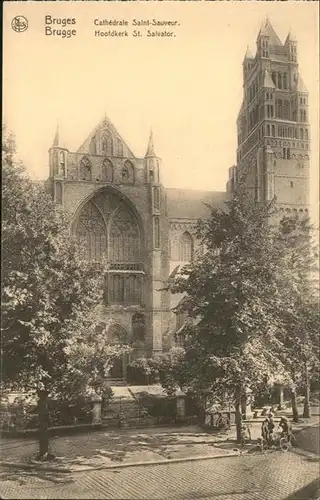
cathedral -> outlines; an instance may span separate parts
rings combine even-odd
[[[310,132],[308,122],[308,93],[298,69],[296,39],[289,33],[283,45],[268,19],[262,25],[257,38],[257,48],[255,56],[248,49],[243,60],[243,100],[237,121],[238,134],[237,165],[230,168],[226,192],[205,191],[165,188],[161,182],[161,159],[157,157],[151,133],[144,158],[136,157],[107,117],[103,119],[74,153],[61,145],[58,129],[49,152],[49,185],[54,201],[72,215],[71,232],[83,245],[87,259],[100,261],[103,257],[106,262],[104,278],[104,299],[97,312],[101,326],[110,340],[130,343],[132,350],[129,359],[122,359],[113,369],[112,378],[126,378],[126,366],[130,360],[163,352],[179,342],[179,336],[184,326],[184,318],[173,311],[183,297],[169,293],[168,283],[179,267],[191,261],[199,248],[194,234],[197,220],[210,215],[206,203],[219,208],[231,194],[242,171],[247,171],[248,192],[254,199],[262,202],[276,198],[279,213],[287,211],[307,212],[309,207],[309,160]]]

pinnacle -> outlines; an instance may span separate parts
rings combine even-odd
[[[58,147],[59,145],[59,123],[57,123],[56,130],[53,141],[52,146],[53,147]]]
[[[253,59],[253,55],[248,45],[246,50],[245,57],[243,58],[248,59]]]
[[[147,151],[145,157],[150,157],[155,156],[154,150],[153,137],[153,133],[151,128],[150,133],[148,145]]]

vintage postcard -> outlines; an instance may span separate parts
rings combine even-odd
[[[211,498],[228,500],[318,498],[319,408],[319,325],[317,252],[313,246],[319,235],[319,2],[93,1],[6,1],[3,8],[3,257],[3,315],[0,498],[184,499]]]

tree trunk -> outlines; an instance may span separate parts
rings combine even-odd
[[[206,408],[206,398],[204,397],[200,397],[197,402],[198,412],[198,417],[199,423],[201,426],[205,425],[205,423],[206,417],[205,419],[206,413],[205,414]]]
[[[304,403],[303,418],[310,418],[310,391],[309,374],[307,362],[305,362],[305,394]]]
[[[295,389],[292,389],[291,395],[292,409],[293,421],[297,423],[299,420],[299,415],[297,406],[296,391]]]
[[[247,395],[243,395],[241,398],[241,413],[244,417],[245,418],[246,418],[247,408]]]
[[[241,392],[240,388],[237,388],[235,394],[235,413],[236,433],[236,441],[237,443],[241,443],[241,429],[242,425],[241,410]]]
[[[39,441],[39,460],[48,458],[49,445],[48,424],[48,393],[45,391],[38,391],[38,419]]]
[[[278,410],[282,410],[284,405],[284,388],[282,384],[279,384],[278,387]]]

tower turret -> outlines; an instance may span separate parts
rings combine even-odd
[[[49,170],[50,168],[49,177],[51,180],[53,188],[52,193],[54,201],[60,204],[63,204],[63,181],[67,174],[67,161],[68,149],[61,145],[60,136],[59,123],[57,126],[52,145],[49,151]]]
[[[257,46],[257,53],[259,57],[268,58],[269,58],[270,33],[270,24],[268,19],[266,19],[262,24],[256,40]]]
[[[297,63],[297,42],[296,38],[292,35],[291,30],[288,34],[284,45],[285,49],[285,53],[290,63],[291,62]]]
[[[245,81],[253,65],[254,57],[248,45],[247,48],[243,61],[243,77]]]
[[[304,213],[308,211],[309,199],[309,165],[310,133],[308,119],[308,92],[300,75],[297,59],[297,41],[290,32],[283,44],[267,18],[262,24],[257,37],[257,52],[255,57],[247,50],[243,63],[244,68],[250,68],[248,75],[244,70],[243,99],[237,120],[238,142],[236,168],[231,170],[231,179],[236,179],[235,171],[240,179],[242,173],[246,172],[248,190],[255,200],[263,202],[275,198],[277,207],[279,211]],[[229,181],[229,192],[233,184]]]
[[[160,159],[156,157],[154,150],[153,133],[151,129],[150,133],[147,150],[145,156],[146,172],[147,182],[152,183],[160,183],[160,171],[159,173],[160,165]]]

